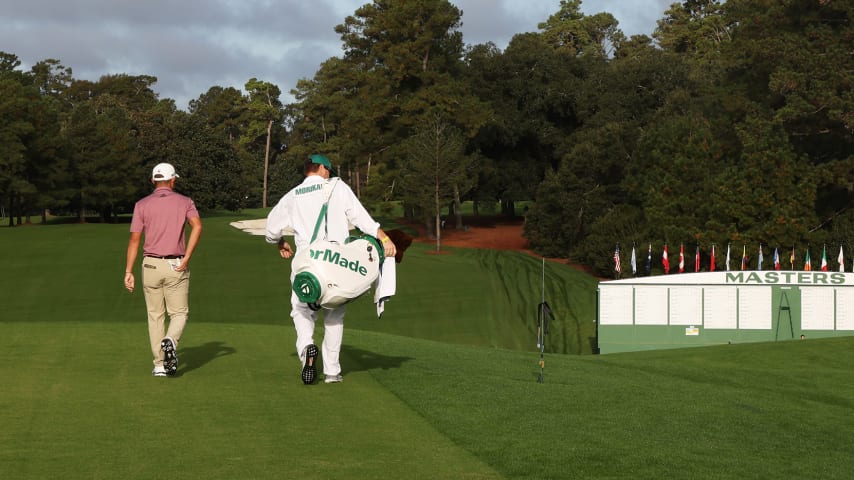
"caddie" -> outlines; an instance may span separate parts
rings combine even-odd
[[[350,234],[350,225],[356,227],[363,233],[377,238],[382,244],[386,257],[393,257],[397,254],[395,245],[365,209],[349,186],[336,176],[330,161],[325,155],[314,154],[304,161],[305,180],[283,196],[267,217],[265,234],[267,242],[277,244],[280,256],[287,259],[307,248],[314,237],[343,244]],[[302,365],[301,378],[305,384],[313,384],[317,376],[318,349],[313,339],[315,326],[319,311],[311,308],[291,290],[291,314],[296,332],[296,350]],[[339,358],[343,337],[343,325],[346,309],[345,305],[323,310],[324,334],[321,348],[323,371],[326,383],[337,383],[343,380]],[[290,233],[294,236],[295,251],[284,238]],[[290,280],[293,285],[294,279],[293,272]]]

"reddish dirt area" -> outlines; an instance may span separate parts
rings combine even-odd
[[[539,258],[537,254],[529,249],[528,241],[523,236],[523,219],[506,219],[465,217],[463,221],[464,229],[459,230],[453,227],[450,220],[442,232],[441,247],[479,248],[520,251]],[[413,242],[435,245],[436,240],[427,234],[426,228],[422,225],[413,225],[409,225],[418,231],[418,235]],[[556,258],[545,258],[547,260],[570,265],[587,273],[591,273],[587,268],[577,265],[569,264],[566,259]],[[449,254],[453,251],[441,249],[437,254]]]
[[[482,248],[505,250],[528,250],[528,241],[523,236],[523,226],[521,221],[508,221],[477,225],[467,225],[461,230],[446,226],[442,233],[440,242],[442,246],[459,247]],[[420,235],[417,240],[426,243],[435,244],[435,238],[430,238],[426,235]]]
[[[463,220],[464,229],[456,229],[453,225],[452,220],[449,219],[441,235],[441,246],[497,249],[508,250],[527,250],[527,240],[522,236],[523,224],[521,219],[503,219],[470,217]],[[408,225],[419,233],[414,242],[435,245],[437,239],[428,233],[424,224],[410,224]]]

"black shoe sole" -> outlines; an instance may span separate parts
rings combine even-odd
[[[317,345],[311,344],[306,347],[306,357],[305,364],[301,373],[302,382],[307,385],[315,382],[317,375],[315,364],[318,353]]]
[[[163,364],[166,371],[167,375],[175,375],[178,367],[178,356],[173,342],[167,338],[161,341],[161,348],[164,353],[164,362]]]

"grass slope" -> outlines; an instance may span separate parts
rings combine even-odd
[[[357,328],[454,343],[531,351],[536,350],[536,326],[537,306],[543,297],[542,260],[517,252],[449,248],[450,254],[434,255],[429,245],[415,244],[398,267],[398,294],[388,303],[384,317],[378,320],[370,298],[359,299],[351,308],[354,320],[350,325]],[[547,351],[562,353],[591,353],[595,332],[595,279],[564,265],[547,262],[545,266],[546,299],[556,315],[548,336]]]
[[[0,352],[0,478],[147,478],[164,475],[192,478],[276,478],[302,476],[344,478],[847,478],[852,468],[854,338],[844,338],[593,356],[547,354],[544,384],[536,383],[538,354],[533,351],[533,316],[541,294],[540,261],[521,254],[463,250],[438,256],[412,250],[399,270],[400,291],[378,320],[369,301],[361,299],[351,307],[342,355],[345,383],[305,387],[299,382],[287,296],[288,267],[264,241],[226,227],[230,217],[206,218],[202,244],[193,264],[190,323],[182,346],[179,378],[151,378],[142,295],[125,293],[121,284],[128,225],[64,225],[0,230],[0,251],[4,252],[0,290],[4,347]],[[586,279],[546,264],[546,297],[562,322],[548,351],[583,351],[593,328]]]
[[[382,349],[387,354],[412,358],[399,368],[374,373],[378,380],[458,444],[467,448],[509,478],[848,478],[852,469],[854,387],[850,366],[854,360],[854,338],[796,342],[734,345],[680,350],[582,357],[547,355],[544,384],[536,383],[538,368],[531,354],[478,348],[468,348],[400,338],[394,341],[362,331],[357,338],[371,349]]]

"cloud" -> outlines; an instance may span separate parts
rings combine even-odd
[[[369,0],[66,0],[30,0],[26,2],[7,2],[0,20],[0,50],[17,55],[26,70],[39,61],[52,58],[71,68],[76,78],[94,81],[106,74],[152,75],[159,79],[154,88],[162,98],[172,98],[181,109],[213,86],[242,88],[248,79],[255,77],[278,85],[283,93],[283,101],[293,101],[288,93],[300,78],[311,78],[325,59],[342,54],[341,41],[333,28]],[[503,49],[515,33],[537,31],[537,25],[559,10],[560,0],[451,0],[463,12],[462,27],[465,42],[470,44],[492,42]],[[665,0],[589,0],[581,5],[585,15],[607,10],[616,16],[626,34],[650,33],[669,2]]]
[[[619,22],[619,27],[626,36],[644,34],[651,36],[657,25],[656,21],[664,17],[664,13],[672,3],[679,3],[674,0],[635,0],[631,1],[621,0],[587,0],[581,4],[581,11],[586,15],[592,15],[602,12],[611,13]]]

